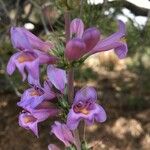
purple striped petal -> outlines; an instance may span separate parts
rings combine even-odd
[[[65,88],[67,81],[66,72],[64,70],[57,68],[56,69],[53,65],[49,65],[47,68],[47,73],[49,81],[59,90],[63,93],[64,93]]]
[[[89,52],[89,55],[99,52],[106,51],[113,49],[115,50],[115,52],[119,58],[124,58],[126,56],[128,49],[127,50],[127,45],[123,40],[123,39],[125,35],[125,24],[121,21],[119,21],[119,31],[113,34],[107,38],[98,42],[96,46]]]
[[[49,50],[54,46],[51,43],[47,42],[45,42],[40,39],[36,36],[24,28],[22,27],[12,27],[10,33],[11,31],[11,40],[14,48],[21,50],[31,50],[35,49],[47,52]]]
[[[124,37],[126,32],[125,28],[125,24],[120,20],[118,22],[119,28],[118,32],[115,33],[111,35],[105,39],[101,41],[97,44],[97,48],[99,44],[101,44],[100,47],[104,47],[113,43],[114,42],[120,41],[120,38]]]
[[[30,110],[31,113],[36,119],[37,117],[40,122],[44,121],[50,117],[53,117],[57,115],[58,113],[58,109],[51,107],[53,108],[39,109],[34,109]]]
[[[95,118],[97,122],[102,122],[106,121],[107,115],[106,117],[106,113],[102,106],[101,106],[97,104],[95,104],[95,110],[93,111],[94,115]]]
[[[8,62],[7,67],[7,73],[10,75],[12,75],[16,68],[15,60],[16,58],[19,54],[20,53],[15,53],[14,55],[13,53],[13,57],[12,55]]]
[[[56,93],[52,90],[52,84],[48,81],[46,80],[44,83],[44,87],[43,92],[44,90],[44,96],[46,100],[51,100],[56,97]]]
[[[23,108],[24,109],[28,111],[31,109],[35,108],[37,106],[44,100],[44,96],[42,92],[41,94],[39,90],[38,92],[35,88],[31,88],[26,90],[25,91],[22,95],[21,97],[21,101],[17,103],[18,106]]]
[[[16,66],[22,77],[22,79],[23,83],[25,81],[27,76],[25,72],[25,64],[20,64],[16,63]]]
[[[38,87],[31,88],[26,90],[25,91],[22,95],[21,97],[21,101],[17,103],[17,105],[28,111],[30,111],[30,110],[35,108],[40,105],[43,101],[47,100],[49,101],[53,99],[56,95],[51,89],[51,85],[49,84],[47,84],[49,83],[45,81],[44,86],[44,88]],[[43,107],[42,109],[44,109]]]
[[[128,50],[127,44],[124,42],[120,41],[118,42],[114,42],[110,44],[106,45],[103,47],[101,47],[101,52],[104,51],[110,50],[114,49],[115,54],[119,57],[118,58],[122,59],[126,57]]]
[[[52,128],[51,132],[55,134],[56,137],[64,143],[66,147],[70,146],[70,144],[75,143],[75,141],[72,133],[69,129],[66,124],[63,124],[57,121],[56,120],[53,126],[52,124]]]
[[[49,118],[50,117],[57,116],[59,112],[59,111],[51,102],[44,100],[46,101],[41,102],[38,106],[34,108],[28,107],[27,111],[31,113],[33,117],[37,118],[39,122],[41,122]]]
[[[72,38],[74,35],[75,33],[75,37],[80,38],[81,38],[84,31],[84,25],[81,19],[77,18],[75,20],[74,18],[71,22],[70,27],[70,31]]]
[[[97,98],[97,94],[94,88],[92,87],[91,87],[87,86],[89,87],[84,87],[78,91],[77,92],[75,95],[74,103],[76,103],[80,101],[84,101],[89,100],[96,102]]]
[[[93,47],[94,49],[94,47],[98,42],[100,39],[100,33],[98,29],[94,27],[93,28],[89,28],[86,30],[85,31],[83,34],[83,38],[82,36],[84,43],[85,41],[86,47],[86,52],[89,52]]]
[[[127,44],[125,43],[121,43],[120,46],[116,47],[115,50],[114,50],[119,59],[122,59],[126,57],[128,50]]]
[[[38,125],[39,121],[37,120],[38,119],[33,116],[31,116],[33,115],[27,112],[24,113],[21,113],[19,116],[19,125],[24,128],[28,130],[31,130],[38,138]]]
[[[8,74],[12,75],[11,74],[15,71],[14,70],[17,68],[19,72],[20,72],[22,76],[22,80],[25,81],[26,77],[26,71],[28,74],[28,82],[31,84],[35,85],[40,86],[39,79],[39,69],[40,61],[38,55],[33,51],[29,51],[23,50],[25,51],[21,51],[16,53],[12,56],[11,57],[9,61],[7,66],[7,70]]]
[[[36,36],[35,35],[24,28],[20,28],[27,37],[29,42],[30,42],[31,45],[33,49],[36,49],[47,52],[49,50],[54,47],[53,46],[51,43],[42,41],[41,39]]]
[[[67,116],[67,122],[66,123],[70,130],[74,130],[78,127],[79,123],[82,118],[77,114],[75,113],[73,109],[70,109],[70,110]]]
[[[31,50],[32,48],[32,47],[27,37],[24,33],[22,29],[23,28],[17,27],[11,27],[10,34],[11,32],[11,41],[13,45],[13,47],[19,50],[25,50],[26,49]]]
[[[16,67],[22,76],[22,81],[25,81],[26,78],[26,73],[25,73],[25,63],[20,63],[18,62],[18,59],[22,55],[22,52],[15,53],[14,55],[12,55],[10,59],[11,59],[11,63],[14,63],[13,65],[15,64]],[[9,64],[8,64],[9,65]],[[9,67],[9,66],[8,67]],[[13,70],[14,71],[14,70]],[[10,74],[11,75],[11,74]]]
[[[83,40],[81,39],[76,38],[71,40],[67,43],[65,51],[65,54],[66,58],[70,61],[76,60],[82,57],[86,52],[86,46]]]
[[[40,86],[39,77],[39,59],[37,59],[31,63],[26,63],[26,69],[28,72],[28,81],[30,84]]]
[[[72,133],[69,128],[68,128],[66,124],[61,124],[62,128],[62,132],[64,133],[64,139],[70,142],[71,143],[75,143],[75,140]]]
[[[59,59],[57,57],[49,55],[50,54],[37,50],[33,50],[38,56],[40,64],[52,64],[57,63],[55,62]]]

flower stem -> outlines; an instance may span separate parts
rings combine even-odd
[[[71,106],[74,96],[74,72],[73,68],[70,68],[68,71],[68,92],[67,90],[68,94],[68,100]],[[67,11],[65,13],[65,24],[66,38],[66,42],[68,42],[70,38],[70,13],[71,12]],[[73,132],[75,140],[75,143],[77,150],[81,150],[81,143],[80,141],[78,129],[74,130]]]
[[[74,70],[72,68],[68,70],[68,100],[71,105],[73,100],[74,94]]]
[[[79,129],[75,129],[73,132],[76,142],[75,140],[76,144],[76,146],[77,150],[81,150],[81,144],[78,130]]]
[[[84,121],[83,128],[83,141],[86,142],[86,125]]]

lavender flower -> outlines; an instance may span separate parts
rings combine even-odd
[[[66,124],[63,124],[57,121],[56,120],[53,126],[52,124],[52,128],[51,132],[55,134],[56,137],[64,143],[66,147],[70,146],[71,144],[75,143],[75,140],[72,133],[69,128],[68,128]]]
[[[25,111],[19,115],[19,125],[24,128],[28,130],[31,130],[38,138],[38,123],[41,122],[42,122],[48,118],[53,116],[57,115],[59,111],[55,107],[51,106],[49,102],[47,101],[42,102],[36,109],[29,109],[31,110],[27,112]]]
[[[28,130],[31,130],[38,138],[38,123],[41,122],[30,113],[28,112],[24,112],[20,114],[19,117],[19,125],[24,128]]]
[[[29,72],[28,73],[28,81],[30,84],[34,84],[39,85],[39,66],[40,64],[51,63],[55,62],[55,58],[52,57],[47,55],[42,52],[35,50],[33,51],[24,51],[18,52],[11,56],[11,57],[7,65],[7,73],[10,75],[12,75],[16,68],[16,66],[22,76],[22,80],[25,81],[27,75],[26,75],[25,71]]]
[[[76,129],[80,121],[81,120],[83,119],[86,123],[88,125],[92,125],[94,122],[95,119],[98,122],[104,122],[106,119],[106,115],[105,111],[101,106],[96,103],[97,97],[97,95],[95,89],[91,87],[84,87],[76,93],[74,101],[72,107],[69,112],[67,119],[67,126],[72,130]]]
[[[7,66],[7,71],[9,75],[12,75],[16,68],[17,67],[22,76],[22,77],[23,82],[26,78],[26,76],[25,69],[28,73],[28,81],[30,84],[34,84],[39,85],[39,66],[40,62],[38,56],[38,55],[33,52],[29,51],[21,51],[23,52],[19,52],[13,55],[10,59]]]
[[[37,37],[25,29],[23,28],[16,28],[12,27],[11,30],[11,40],[14,47],[15,48],[20,51],[12,55],[8,63],[7,67],[7,71],[9,75],[12,75],[16,68],[17,67],[22,76],[24,82],[24,79],[25,81],[27,75],[26,75],[25,71],[28,72],[28,81],[30,84],[34,84],[39,85],[39,65],[43,64],[47,64],[56,63],[57,59],[56,57],[50,55],[46,52],[45,51],[49,49],[50,49],[51,46],[47,43],[42,41]]]
[[[54,46],[51,43],[47,42],[45,42],[40,39],[30,32],[24,28],[22,27],[12,27],[10,31],[11,33],[11,40],[14,48],[18,49],[19,50],[31,50],[35,49],[47,52],[49,50]]]
[[[89,53],[89,55],[92,54],[100,52],[109,50],[114,49],[114,51],[118,57],[118,58],[122,59],[126,57],[128,50],[128,49],[125,39],[125,32],[126,32],[125,28],[125,24],[121,21],[120,20],[118,21],[119,25],[119,31],[113,34],[105,39],[99,41],[96,45]]]
[[[113,34],[107,38],[105,39],[100,40],[100,33],[98,29],[94,27],[86,29],[83,33],[84,27],[82,20],[78,19],[75,19],[71,22],[70,29],[71,34],[73,38],[66,44],[65,55],[69,61],[71,61],[79,59],[86,54],[87,56],[91,55],[95,53],[109,50],[114,49],[115,52],[120,59],[124,58],[126,56],[127,52],[128,51],[126,42],[124,41],[125,31],[125,26],[123,22],[121,21],[119,21],[119,31]],[[75,39],[73,36],[73,35],[75,35]]]
[[[46,100],[51,100],[56,97],[56,95],[52,90],[52,84],[50,82],[46,81],[44,83],[44,88],[40,87],[35,87],[37,86],[28,89],[22,94],[21,101],[16,104],[26,110],[28,110],[32,109],[36,107],[41,103]]]

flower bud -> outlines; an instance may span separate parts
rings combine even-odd
[[[74,33],[75,35],[75,37],[80,38],[81,38],[84,31],[84,25],[81,19],[77,18],[73,20],[72,21],[70,25],[70,32],[72,37],[73,35]]]

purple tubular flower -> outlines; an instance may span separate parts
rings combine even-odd
[[[33,52],[29,51],[21,51],[23,52],[18,52],[13,55],[10,59],[7,66],[7,73],[10,75],[12,75],[16,68],[17,66],[17,68],[21,74],[22,76],[23,82],[26,78],[26,76],[25,69],[28,73],[28,81],[30,84],[34,84],[39,85],[39,67],[40,61],[37,54]]]
[[[67,43],[65,51],[65,55],[69,61],[77,60],[78,59],[82,57],[80,56],[83,56],[86,50],[86,46],[83,40],[78,38],[75,38],[71,40]]]
[[[56,69],[53,65],[49,65],[47,68],[47,73],[49,81],[60,91],[62,92],[60,93],[64,93],[66,82],[67,84],[66,72],[64,70],[57,68]]]
[[[38,138],[38,124],[39,122],[43,122],[45,120],[50,117],[55,116],[59,113],[58,109],[57,109],[53,106],[51,106],[51,103],[47,101],[43,101],[41,104],[36,107],[36,109],[29,109],[29,112],[24,112],[19,115],[19,125],[24,128],[28,130],[31,130]]]
[[[57,121],[56,120],[53,126],[52,124],[52,128],[51,132],[55,134],[56,137],[64,143],[66,147],[70,146],[71,144],[75,143],[75,140],[72,133],[69,128],[68,128],[66,124],[63,124]]]
[[[72,20],[71,24],[70,25],[70,31],[73,38],[66,44],[65,54],[66,58],[70,61],[78,60],[80,58],[88,52],[96,45],[100,38],[100,33],[98,29],[94,27],[92,28],[88,28],[88,29],[84,31],[84,25],[82,21],[82,20],[77,18],[77,19]]]
[[[10,75],[12,75],[16,68],[16,66],[22,76],[22,80],[25,81],[26,77],[25,69],[28,73],[28,82],[31,84],[39,85],[39,65],[44,64],[55,63],[57,59],[52,56],[50,56],[43,52],[41,52],[37,50],[30,51],[26,50],[15,53],[15,54],[12,55],[7,65],[7,73]]]
[[[127,45],[124,39],[125,35],[125,24],[121,21],[119,19],[119,31],[113,34],[107,38],[102,40],[100,40],[100,31],[96,28],[95,27],[89,28],[83,32],[84,26],[82,20],[78,19],[74,19],[71,23],[70,26],[70,30],[71,34],[75,33],[75,39],[72,35],[73,38],[66,44],[65,54],[66,58],[70,61],[77,60],[79,59],[86,54],[89,56],[95,53],[106,51],[113,49],[118,57],[121,59],[125,57],[127,53],[128,50]]]
[[[61,149],[56,146],[57,145],[51,144],[49,144],[48,146],[48,150],[59,150]]]
[[[54,105],[50,102],[48,101],[44,101],[38,105],[35,109],[30,109],[29,111],[33,116],[37,118],[41,121],[43,121],[50,117],[52,117],[58,115],[59,111],[55,106],[52,106]]]
[[[45,42],[40,39],[30,32],[24,28],[22,27],[12,27],[10,33],[11,31],[11,40],[14,48],[21,50],[29,49],[28,50],[36,49],[47,52],[49,50],[54,46],[51,43]]]
[[[50,48],[51,48],[51,44],[49,44],[40,40],[40,39],[28,31],[24,28],[18,27],[17,28],[13,27],[11,29],[11,40],[14,48],[21,50],[13,55],[10,59],[7,66],[7,71],[9,75],[12,75],[16,68],[17,67],[22,76],[24,82],[24,79],[25,81],[27,74],[26,76],[25,70],[28,74],[28,82],[31,84],[39,85],[39,65],[44,64],[51,64],[56,63],[57,59],[58,60],[55,56],[51,56],[47,53]]]
[[[75,34],[75,37],[80,38],[81,38],[84,31],[84,25],[81,19],[77,18],[73,20],[72,21],[70,25],[70,30],[71,36],[72,38]]]
[[[84,87],[76,93],[74,101],[72,107],[69,112],[67,119],[67,126],[72,130],[76,129],[80,121],[81,120],[83,119],[86,123],[88,125],[92,125],[94,122],[95,119],[98,122],[104,122],[106,119],[106,115],[105,111],[101,106],[96,103],[97,97],[97,95],[95,89],[91,87]]]
[[[20,114],[19,117],[19,125],[24,128],[28,130],[31,130],[38,138],[38,126],[39,120],[32,115],[33,114],[26,112],[24,112]]]
[[[20,27],[12,27],[10,33],[11,31],[11,40],[14,48],[19,49],[17,50],[22,50],[26,51],[26,50],[30,51],[34,51],[39,57],[40,61],[41,64],[45,64],[46,62],[46,64],[55,63],[57,60],[57,58],[53,56],[51,56],[47,53],[49,49],[50,50],[53,47],[51,43],[45,42],[41,40],[33,34],[24,28]]]
[[[51,87],[52,89],[52,85],[47,81],[45,81],[44,84],[44,88],[40,87],[35,87],[28,89],[22,94],[21,101],[16,104],[26,110],[32,109],[36,107],[45,100],[51,100],[56,97],[56,94],[52,91]]]
[[[128,50],[127,45],[124,39],[125,35],[125,24],[121,21],[119,19],[119,31],[113,34],[107,38],[98,42],[96,46],[89,52],[89,55],[92,54],[99,52],[105,51],[109,50],[114,49],[114,50],[116,54],[120,59],[125,58]]]

